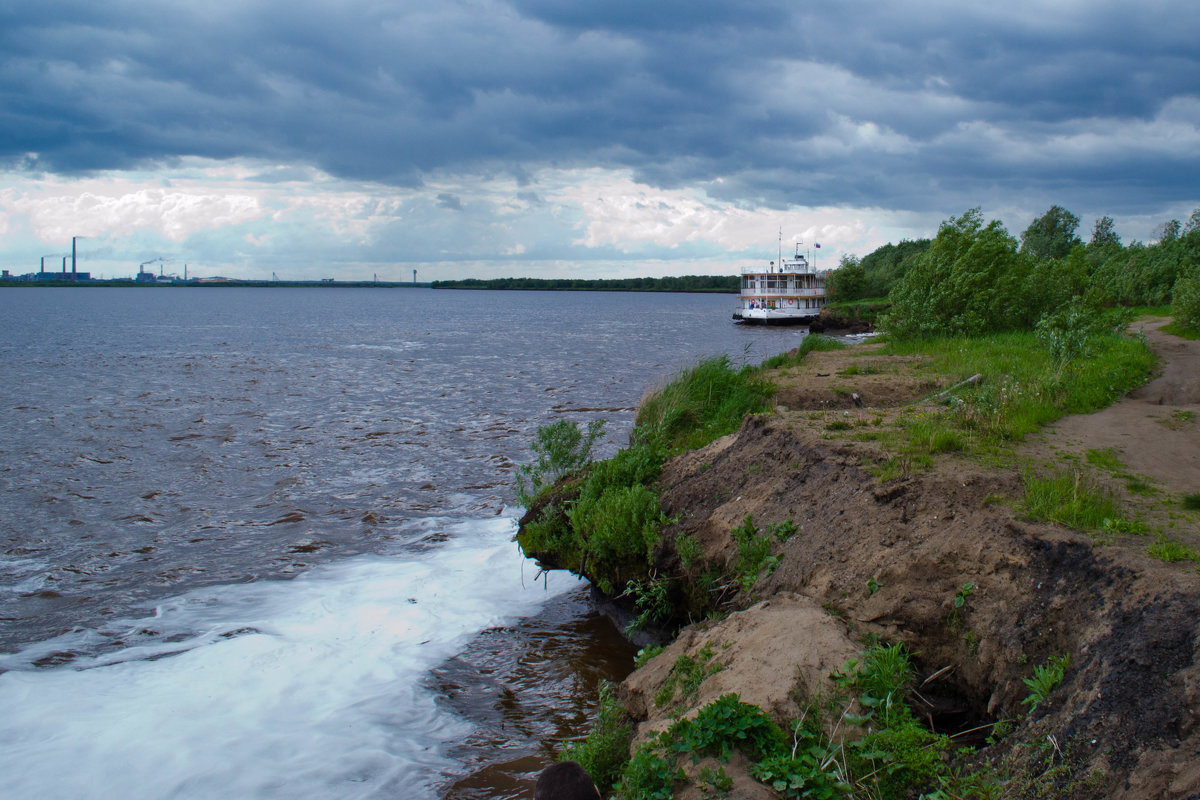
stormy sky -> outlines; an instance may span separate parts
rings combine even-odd
[[[1096,217],[1110,214],[1124,240],[1149,240],[1162,221],[1187,217],[1200,200],[1200,5],[1190,1],[871,2],[482,0],[184,1],[46,0],[0,7],[0,265],[16,273],[36,270],[41,256],[60,257],[78,235],[81,268],[109,276],[132,275],[140,262],[163,257],[168,271],[237,277],[412,279],[468,277],[732,274],[739,264],[773,259],[782,229],[783,246],[821,244],[822,263],[905,238],[934,235],[940,221],[976,206],[1017,234],[1053,203],[1079,215],[1085,240]]]

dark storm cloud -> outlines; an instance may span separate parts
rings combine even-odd
[[[532,0],[387,4],[371,2],[149,3],[51,2],[0,11],[0,159],[64,174],[158,164],[189,155],[313,165],[341,177],[415,186],[432,170],[508,172],[523,181],[540,166],[629,167],[642,179],[665,187],[703,182],[714,195],[749,204],[848,204],[927,209],[980,202],[984,192],[1016,193],[1035,187],[1132,204],[1179,198],[1200,180],[1197,140],[1200,8],[1189,2],[964,4],[667,2]]]

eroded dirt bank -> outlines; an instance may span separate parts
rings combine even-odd
[[[1169,564],[1146,555],[1146,537],[1095,539],[1080,533],[1021,519],[1014,500],[1022,495],[1021,477],[1012,469],[986,469],[964,459],[942,456],[934,470],[883,483],[866,468],[875,455],[864,443],[831,439],[798,410],[850,405],[848,391],[820,394],[818,376],[837,375],[838,365],[816,359],[810,377],[781,392],[778,413],[749,418],[738,432],[669,462],[660,480],[665,512],[678,519],[665,538],[685,533],[699,541],[703,555],[690,569],[732,564],[738,553],[731,531],[750,514],[760,527],[792,520],[798,532],[772,551],[779,559],[774,571],[725,599],[728,608],[743,608],[719,621],[690,625],[666,650],[622,683],[618,696],[639,725],[639,738],[730,691],[786,720],[827,687],[830,673],[874,636],[909,646],[918,674],[912,705],[938,732],[964,733],[962,741],[981,746],[973,763],[990,762],[1004,779],[1004,796],[1200,798],[1200,580],[1192,563]],[[678,656],[685,653],[702,662],[722,665],[692,693],[662,702],[663,687]],[[1071,657],[1064,681],[1031,714],[1023,703],[1034,667],[1063,654]],[[899,406],[935,387],[870,375],[877,388],[860,392],[870,402]],[[725,766],[734,776],[734,797],[775,797],[770,790],[738,773],[736,762]],[[685,569],[670,550],[657,566],[669,575]],[[1002,719],[1012,731],[988,746],[983,737]]]

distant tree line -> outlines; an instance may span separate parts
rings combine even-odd
[[[1176,324],[1200,330],[1200,207],[1183,223],[1172,219],[1158,228],[1154,243],[1122,245],[1110,216],[1098,219],[1087,244],[1077,234],[1079,218],[1056,204],[1029,225],[1018,241],[998,220],[985,221],[978,207],[943,222],[935,239],[888,244],[861,259],[846,255],[827,281],[834,301],[886,296],[892,305],[880,325],[900,338],[923,338],[946,335],[976,335],[1004,331],[1061,326],[1068,317],[1075,326],[1083,320],[1113,320],[1109,312],[1127,307],[1172,304]]]
[[[651,277],[616,279],[589,279],[567,278],[558,279],[524,278],[473,279],[434,281],[431,286],[436,289],[548,290],[638,291],[655,292],[739,292],[740,282],[738,275],[726,276],[688,276],[655,278]]]

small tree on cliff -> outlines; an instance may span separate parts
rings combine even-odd
[[[575,421],[562,420],[538,428],[531,446],[537,457],[535,463],[522,465],[517,471],[517,492],[519,501],[526,506],[544,489],[552,485],[562,477],[586,465],[591,459],[592,448],[604,431],[605,419],[589,421],[585,433]]]

